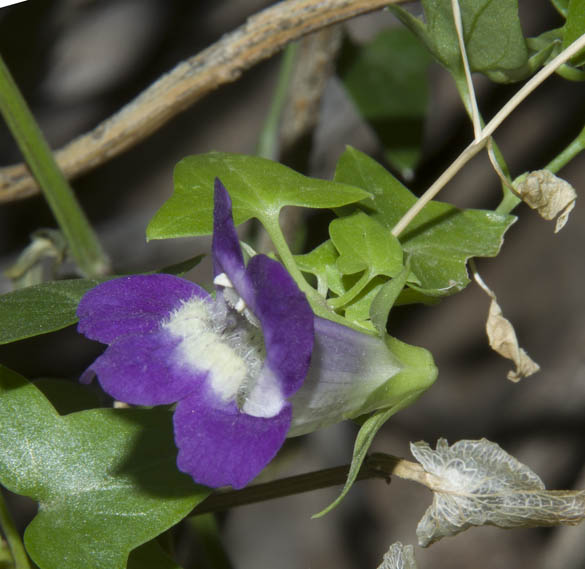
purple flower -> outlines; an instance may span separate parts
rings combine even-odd
[[[103,389],[117,400],[136,405],[177,404],[173,416],[178,468],[191,475],[196,482],[213,487],[228,485],[239,489],[253,479],[276,454],[287,436],[295,436],[385,407],[399,408],[416,397],[430,384],[413,381],[418,373],[412,363],[415,358],[428,362],[418,348],[402,346],[395,354],[385,340],[315,316],[306,299],[283,266],[263,255],[256,255],[245,265],[233,221],[229,194],[218,179],[215,183],[214,229],[212,246],[216,292],[215,300],[199,286],[175,276],[159,274],[125,277],[106,282],[89,291],[81,300],[78,310],[80,332],[109,346],[81,378],[88,382],[96,374]],[[435,379],[432,363],[423,363],[421,377]],[[405,358],[405,350],[416,350],[416,354]]]
[[[124,277],[103,283],[83,296],[78,309],[79,331],[90,338],[110,345],[81,378],[86,381],[96,374],[103,389],[117,400],[136,405],[155,405],[177,403],[173,418],[179,469],[191,475],[196,482],[213,487],[229,485],[240,489],[257,475],[282,446],[291,423],[292,409],[288,399],[301,387],[309,368],[314,339],[314,315],[304,295],[281,264],[263,255],[256,255],[245,265],[232,218],[230,197],[220,181],[216,179],[214,198],[214,229],[212,249],[217,293],[215,299],[197,285],[175,276],[161,274]]]

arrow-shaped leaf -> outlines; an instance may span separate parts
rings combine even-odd
[[[209,494],[209,489],[194,484],[190,478],[177,470],[170,414],[166,409],[96,409],[60,416],[39,390],[21,376],[0,366],[0,480],[9,490],[30,497],[39,502],[39,512],[25,531],[25,546],[40,569],[118,569],[125,566],[130,551],[153,538],[178,522]]]
[[[494,212],[471,209],[462,210],[445,203],[432,200],[410,224],[400,238],[404,252],[410,255],[411,270],[421,282],[420,287],[409,285],[430,295],[441,296],[452,294],[464,288],[469,281],[465,262],[471,257],[488,257],[497,255],[502,244],[505,231],[513,224],[516,218],[510,215],[501,215]],[[336,180],[366,189],[374,196],[360,202],[359,207],[370,213],[371,217],[389,229],[393,228],[407,210],[416,202],[417,198],[384,168],[371,158],[353,148],[348,148],[340,158],[335,175]]]
[[[516,81],[524,78],[529,71],[527,67],[528,52],[519,17],[517,0],[459,0],[461,12],[466,51],[471,70],[485,73],[494,81]],[[391,11],[420,38],[435,58],[439,61],[457,77],[463,77],[463,65],[454,20],[451,2],[447,0],[422,0],[425,23],[398,6],[390,7]]]
[[[220,179],[227,189],[232,200],[234,218],[236,225],[254,217],[260,220],[264,225],[271,226],[278,223],[278,216],[281,208],[288,205],[315,208],[331,208],[355,202],[367,197],[368,193],[362,189],[339,183],[307,177],[281,164],[259,157],[217,152],[186,157],[178,163],[174,172],[174,192],[172,197],[164,204],[151,221],[147,230],[147,239],[160,239],[210,234],[213,228],[213,184],[216,177]]]

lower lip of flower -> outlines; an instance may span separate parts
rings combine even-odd
[[[245,317],[222,302],[209,299],[192,298],[172,313],[162,327],[180,340],[174,355],[178,364],[199,371],[207,371],[210,386],[214,393],[225,402],[235,400],[240,410],[252,415],[262,417],[272,417],[280,411],[281,405],[275,402],[275,408],[258,408],[249,402],[248,398],[256,380],[260,375],[266,358],[266,354],[262,332]]]

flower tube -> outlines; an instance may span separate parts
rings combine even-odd
[[[78,307],[79,331],[89,338],[109,345],[81,378],[86,382],[96,375],[103,389],[115,399],[134,405],[176,404],[173,417],[178,469],[190,474],[197,483],[215,487],[230,485],[238,489],[249,483],[277,453],[286,437],[309,432],[322,426],[387,405],[397,393],[386,394],[388,381],[404,372],[404,362],[389,349],[384,340],[314,316],[305,296],[282,265],[264,255],[256,255],[245,265],[232,217],[230,197],[218,179],[214,191],[214,228],[212,248],[216,295],[213,299],[204,289],[184,279],[162,274],[129,276],[102,283],[84,295]]]

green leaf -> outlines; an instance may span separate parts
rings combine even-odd
[[[439,298],[425,294],[417,290],[408,287],[403,289],[395,303],[395,306],[399,306],[411,304],[419,304],[434,305],[440,303],[440,298]]]
[[[420,159],[424,125],[428,104],[428,85],[427,70],[430,60],[427,51],[409,30],[402,28],[393,28],[379,33],[371,43],[359,47],[346,39],[337,70],[343,83],[362,115],[371,125],[383,144],[385,157],[392,166],[398,169],[405,178],[412,177],[412,171]]]
[[[0,329],[0,345],[62,329],[77,322],[76,311],[78,303],[83,295],[102,281],[89,279],[74,279],[68,280],[44,283],[15,291],[0,296],[0,321],[3,325]]]
[[[346,291],[342,281],[342,275],[336,263],[339,256],[336,248],[331,240],[327,240],[307,254],[293,256],[300,271],[314,275],[317,279],[318,291],[325,298],[329,289],[339,296]]]
[[[376,326],[371,318],[374,310],[377,319],[381,320],[383,316],[381,313],[382,307],[382,303],[389,303],[396,287],[400,287],[399,283],[394,281],[400,280],[400,275],[389,281],[384,277],[376,277],[369,282],[366,286],[345,309],[344,314],[346,319],[368,330],[372,331],[376,330]],[[418,291],[408,288],[403,288],[394,302],[392,306],[399,306],[409,304],[425,304],[430,305],[437,304],[440,300],[436,297],[428,296]],[[378,306],[373,308],[373,304],[379,294]],[[387,305],[389,310],[392,307]],[[386,322],[389,316],[386,315]]]
[[[374,299],[381,289],[388,281],[385,277],[378,276],[372,279],[363,289],[351,302],[344,310],[344,315],[346,319],[370,331],[375,331],[375,327],[370,320],[370,307]]]
[[[550,0],[553,5],[562,16],[566,18],[568,13],[569,0]]]
[[[569,2],[566,22],[563,31],[563,39],[562,48],[565,49],[572,43],[585,33],[585,0],[570,0]],[[579,66],[585,64],[585,50],[582,50],[570,60],[572,65]]]
[[[526,42],[530,53],[527,65],[531,74],[535,72],[540,68],[556,57],[561,50],[562,42],[563,28],[556,28],[544,32],[537,37],[527,38]]]
[[[518,0],[460,0],[460,5],[467,56],[471,70],[481,72],[497,82],[516,81],[525,77],[529,71],[526,66],[528,53],[518,14]],[[400,7],[393,6],[389,9],[422,40],[437,60],[459,79],[464,77],[462,62],[450,0],[422,0],[426,24]]]
[[[197,266],[205,256],[203,253],[194,257],[178,263],[164,267],[156,272],[161,273],[169,274],[182,277],[185,274]]]
[[[388,229],[361,211],[353,215],[334,220],[330,223],[329,230],[332,241],[339,253],[339,257],[336,262],[341,274],[352,274],[366,270],[371,277],[378,275],[394,276],[400,272],[403,265],[402,261],[403,253],[398,239],[392,235]]]
[[[403,253],[398,239],[393,236],[388,229],[361,211],[352,215],[331,221],[329,228],[331,239],[340,254],[336,262],[338,270],[343,274],[348,275],[363,272],[360,278],[347,292],[336,298],[330,300],[329,304],[337,309],[349,304],[375,276],[384,275],[391,277],[399,273],[402,268]]]
[[[116,278],[122,275],[118,275],[100,279],[72,279],[43,283],[0,295],[0,322],[4,323],[0,331],[0,345],[56,331],[74,324],[78,321],[76,314],[77,307],[84,294],[102,282]],[[181,276],[199,264],[205,255],[199,255],[185,261],[164,268],[155,272],[172,274]]]
[[[360,189],[343,184],[306,177],[281,164],[260,157],[216,152],[186,157],[178,163],[174,172],[174,192],[172,197],[164,204],[151,221],[147,229],[148,240],[211,234],[213,227],[213,193],[214,181],[217,176],[226,187],[232,200],[235,225],[254,217],[267,226],[277,223],[281,208],[288,205],[315,208],[331,208],[355,202],[367,197],[367,193]]]
[[[328,291],[339,297],[348,292],[358,279],[344,276],[337,266],[338,252],[330,239],[317,247],[309,253],[295,256],[295,260],[300,270],[314,275],[317,279],[319,292],[324,299],[328,296]],[[345,319],[369,331],[374,331],[375,327],[370,320],[370,308],[377,295],[388,283],[387,278],[382,276],[375,276],[363,288],[343,309]],[[425,295],[420,292],[407,288],[402,290],[396,300],[395,305],[419,303],[432,304],[438,302],[437,298]],[[409,278],[413,277],[411,272]]]
[[[55,408],[59,414],[63,415],[88,409],[96,408],[100,406],[100,399],[98,391],[90,386],[84,385],[76,381],[70,381],[61,379],[47,378],[42,378],[34,381],[34,386],[39,389]]]
[[[182,569],[172,558],[168,556],[155,539],[143,545],[134,550],[130,555],[128,560],[127,569]]]
[[[335,508],[344,499],[356,480],[364,460],[376,434],[383,425],[396,411],[392,408],[378,411],[372,414],[361,426],[355,441],[352,460],[346,482],[339,496],[328,506],[318,513],[312,516],[312,518],[318,518],[323,516]]]
[[[377,293],[372,302],[369,311],[369,316],[374,327],[382,337],[386,334],[386,329],[390,311],[396,302],[402,290],[406,284],[410,271],[410,262],[408,261],[398,277],[392,279],[383,285]]]
[[[28,552],[40,569],[78,569],[83,566],[98,569],[118,569],[125,566],[130,551],[153,538],[178,522],[209,494],[210,490],[194,484],[190,478],[177,470],[170,411],[163,409],[96,409],[60,416],[38,389],[14,372],[0,366],[0,480],[10,491],[30,497],[39,502],[39,512],[25,531],[25,544]]]
[[[411,287],[431,296],[440,296],[452,294],[464,288],[469,281],[465,262],[472,257],[489,257],[497,255],[502,244],[504,233],[515,220],[514,216],[497,214],[492,211],[475,210],[471,209],[461,210],[444,202],[431,201],[411,223],[399,238],[405,253],[410,254],[411,270],[420,282],[420,286],[411,283]],[[391,229],[417,199],[413,194],[378,163],[366,155],[349,147],[340,158],[335,175],[336,180],[367,189],[375,197],[361,201],[358,207],[370,213],[372,218]]]

